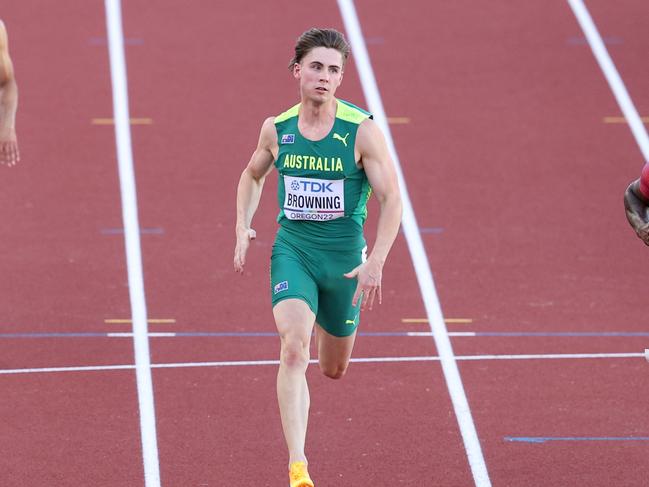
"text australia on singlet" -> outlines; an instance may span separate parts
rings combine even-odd
[[[310,220],[323,221],[336,219],[344,216],[344,179],[326,179],[299,177],[284,175],[284,184],[285,194],[283,211],[286,217],[291,220]],[[341,157],[321,157],[292,154],[285,154],[282,167],[286,169],[294,169],[311,171],[332,172],[343,174],[343,165]]]

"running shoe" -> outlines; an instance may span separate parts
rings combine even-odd
[[[309,476],[307,469],[307,464],[304,462],[292,462],[289,467],[289,473],[290,487],[314,487],[314,483]]]

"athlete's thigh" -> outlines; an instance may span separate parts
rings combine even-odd
[[[270,286],[271,298],[273,307],[285,299],[298,299],[304,301],[315,315],[318,310],[318,288],[308,262],[291,245],[276,239],[271,257],[270,276]]]
[[[282,339],[298,339],[305,344],[309,344],[315,321],[315,316],[309,307],[303,300],[294,298],[288,298],[277,303],[273,308],[273,313],[278,333]]]
[[[273,311],[278,331],[283,338],[287,334],[299,336],[303,339],[310,338],[318,307],[318,290],[307,262],[288,244],[276,240],[271,258],[270,279],[270,288]]]
[[[316,315],[316,321],[327,333],[335,337],[346,337],[354,334],[360,322],[360,314],[361,298],[354,307],[352,303],[358,280],[346,278],[343,273],[349,272],[362,262],[362,252],[360,251],[337,253],[324,257],[325,262],[322,266],[322,271],[318,277],[319,292],[318,297],[318,311]]]

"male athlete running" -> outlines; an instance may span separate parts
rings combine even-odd
[[[250,240],[256,238],[251,222],[259,202],[265,177],[275,166],[279,174],[279,227],[272,253],[270,290],[274,316],[281,341],[280,364],[277,379],[277,392],[282,424],[289,455],[289,477],[291,487],[314,487],[306,468],[305,443],[310,399],[305,373],[308,365],[311,334],[315,327],[319,366],[326,376],[337,380],[344,375],[350,359],[362,308],[372,308],[375,298],[380,304],[382,268],[398,232],[401,216],[401,203],[396,173],[383,136],[370,114],[334,96],[342,80],[349,47],[343,35],[332,29],[310,29],[299,38],[289,67],[300,88],[301,102],[280,115],[266,119],[262,126],[258,145],[240,179],[237,195],[236,245],[234,259],[235,270],[242,272]],[[372,191],[380,204],[377,234],[373,248],[367,257],[363,228],[367,213],[366,204]]]

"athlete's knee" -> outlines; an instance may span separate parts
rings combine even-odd
[[[320,369],[323,374],[327,377],[335,380],[342,379],[346,373],[347,369],[347,364],[339,364],[335,363],[330,365],[320,364]]]
[[[309,345],[302,340],[296,337],[283,337],[281,343],[281,349],[280,360],[281,364],[292,369],[305,369],[308,365],[310,357],[309,350]]]

